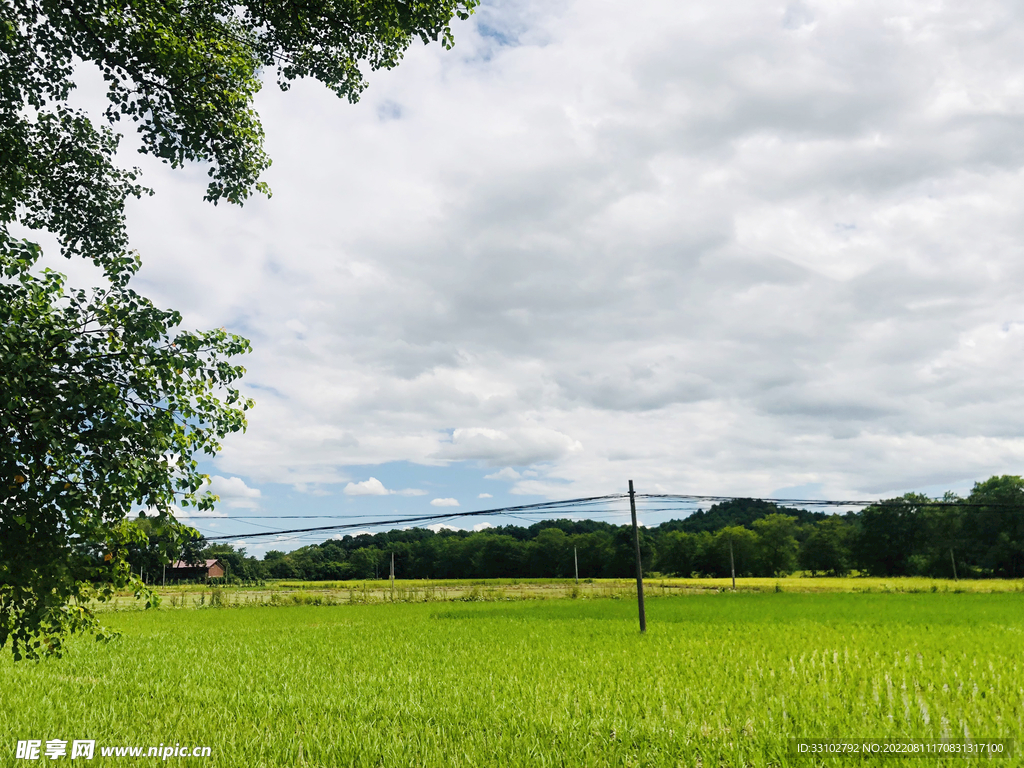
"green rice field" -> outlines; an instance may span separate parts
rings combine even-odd
[[[155,587],[163,608],[232,607],[272,606],[294,604],[320,605],[389,602],[501,601],[572,598],[577,599],[636,599],[636,579],[587,579],[577,582],[572,579],[494,579],[396,580],[393,585],[387,580],[382,580],[318,581],[273,580],[258,585],[218,587],[216,583]],[[1024,580],[995,579],[958,581],[917,577],[875,578],[869,577],[837,578],[798,576],[777,578],[738,578],[735,590],[743,592],[827,592],[892,593],[1024,593]],[[713,578],[665,578],[657,576],[644,580],[647,597],[660,597],[731,590],[731,579]],[[144,604],[128,591],[115,596],[112,601],[94,605],[100,611],[141,609]]]
[[[647,603],[648,633],[638,634],[635,600],[613,598],[267,606],[112,612],[102,618],[122,636],[108,644],[76,638],[64,658],[24,664],[0,658],[0,730],[6,737],[4,765],[40,764],[14,758],[18,740],[96,740],[94,760],[40,759],[45,764],[99,765],[292,766],[746,766],[1023,764],[1020,756],[996,761],[973,758],[796,758],[789,754],[790,738],[875,739],[1013,739],[1019,754],[1024,733],[1024,593],[803,593],[750,591],[653,596]],[[100,746],[158,746],[210,747],[210,757],[102,757]]]

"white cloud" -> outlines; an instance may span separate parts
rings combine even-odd
[[[545,496],[551,498],[566,498],[573,495],[564,482],[561,483],[548,480],[541,480],[525,479],[516,483],[510,490],[511,493],[518,495],[530,495]]]
[[[200,492],[210,491],[219,497],[222,504],[231,509],[258,509],[260,506],[261,490],[248,487],[242,479],[237,477],[226,478],[218,475],[213,475],[208,483],[201,487]]]
[[[331,538],[337,540],[342,540],[347,536],[356,537],[364,535],[373,535],[373,532],[366,530],[360,530],[356,531],[349,531],[342,533],[338,533],[334,534]]]
[[[374,495],[388,495],[390,492],[380,481],[371,476],[368,480],[357,483],[349,482],[344,489],[344,493],[351,496]]]
[[[349,482],[344,489],[344,494],[352,496],[375,495],[390,495],[415,496],[426,495],[426,491],[419,489],[412,489],[390,490],[385,487],[382,482],[371,476],[368,480],[357,483]]]
[[[1009,1],[769,4],[738,0],[698,6],[660,0],[645,4],[517,1],[490,5],[456,28],[457,48],[414,47],[395,71],[374,73],[362,104],[347,105],[313,82],[261,93],[275,198],[232,209],[204,204],[202,169],[173,172],[143,160],[157,197],[129,203],[130,236],[145,258],[137,288],[184,312],[186,327],[228,327],[254,339],[243,386],[257,401],[247,433],[229,436],[217,465],[225,473],[312,489],[348,482],[347,467],[406,461],[426,465],[465,460],[521,469],[514,491],[569,496],[623,490],[631,477],[639,489],[750,494],[818,482],[826,494],[883,492],[1018,471],[1024,459],[1024,327],[1019,326],[1024,234],[1016,202],[1024,197],[1023,19]]]
[[[440,507],[455,507],[459,506],[459,502],[454,498],[436,498],[430,501],[431,506]]]
[[[175,519],[180,520],[193,520],[207,518],[222,518],[227,516],[227,513],[216,509],[210,510],[198,510],[194,508],[183,508],[176,505],[171,505],[169,510]],[[153,508],[148,508],[144,510],[147,517],[154,517],[159,514],[157,509]]]
[[[519,479],[523,476],[519,472],[510,467],[506,467],[498,472],[486,475],[485,479],[514,481]]]
[[[473,531],[480,531],[494,527],[488,522],[481,522],[473,526]]]
[[[477,498],[484,499],[493,498],[492,494],[486,493],[480,493]]]
[[[558,459],[582,448],[580,442],[561,432],[546,427],[533,426],[506,430],[477,427],[454,429],[450,442],[442,443],[435,454],[439,458],[464,460],[469,459],[478,460],[490,465],[513,464],[523,465]]]
[[[443,530],[450,530],[455,531],[464,530],[457,527],[442,523],[438,523],[434,524],[430,524],[425,527],[437,533]]]
[[[170,505],[169,510],[175,519],[195,524],[193,521],[205,519],[222,518],[229,516],[227,513],[218,509],[204,510],[198,510],[192,507],[184,508],[177,505]],[[148,508],[144,510],[147,517],[154,517],[158,515],[158,511],[154,508]],[[200,493],[204,492],[204,487],[200,486]]]
[[[222,518],[227,516],[227,513],[219,510],[198,510],[191,508],[183,509],[175,508],[174,513],[174,518],[181,520],[193,520],[207,518]]]

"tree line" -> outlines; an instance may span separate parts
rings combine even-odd
[[[782,507],[764,500],[736,499],[640,531],[643,572],[675,576],[728,577],[734,564],[737,576],[779,577],[801,570],[816,575],[925,576],[943,578],[1024,578],[1024,480],[1017,476],[998,476],[977,484],[965,499],[948,493],[940,502],[919,494],[909,494],[841,515]],[[477,531],[413,529],[349,536],[299,548],[291,552],[269,551],[261,561],[229,545],[193,543],[194,558],[218,558],[226,565],[229,578],[246,580],[276,578],[327,580],[386,578],[393,554],[397,579],[493,578],[571,578],[578,572],[580,578],[624,578],[636,575],[632,527],[589,520],[560,520],[541,521],[528,527],[504,526]],[[136,567],[145,567],[146,549],[141,547],[130,555]],[[159,574],[158,560],[150,560],[150,574]]]

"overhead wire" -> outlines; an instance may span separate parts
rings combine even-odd
[[[628,493],[613,494],[463,512],[451,512],[380,519],[375,515],[348,515],[270,516],[266,519],[340,519],[358,521],[315,527],[205,537],[207,541],[219,541],[271,537],[307,537],[322,533],[371,528],[410,526],[423,523],[440,524],[463,518],[501,515],[529,522],[528,518],[550,519],[549,514],[573,509],[594,507],[630,498]],[[642,513],[684,511],[693,512],[693,507],[701,503],[722,503],[730,501],[745,500],[770,503],[783,508],[840,508],[863,507],[884,504],[882,500],[850,500],[771,498],[685,494],[634,494],[634,500],[640,502],[637,511]],[[960,500],[948,501],[928,500],[920,505],[940,507],[955,506],[988,507],[992,508],[1020,506],[1012,504],[992,504],[974,503]],[[629,513],[605,509],[590,514],[587,519],[624,516]],[[216,519],[251,520],[260,516],[230,516]],[[647,506],[646,501],[677,506]],[[212,516],[190,519],[213,519]]]
[[[611,494],[611,495],[564,500],[465,512],[454,513],[450,512],[371,521],[355,522],[307,528],[260,532],[245,534],[244,538],[260,538],[268,536],[348,530],[366,527],[396,526],[413,523],[448,521],[466,517],[499,515],[534,510],[556,511],[562,509],[590,506],[607,500],[626,498],[629,494]],[[207,537],[207,541],[214,541],[243,538],[236,534],[228,536]]]

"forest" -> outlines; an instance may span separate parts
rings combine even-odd
[[[928,576],[942,578],[1024,578],[1024,480],[1017,476],[998,476],[976,484],[966,499],[949,494],[939,501],[913,493],[841,514],[782,507],[765,500],[736,499],[639,531],[644,574],[729,577],[733,562],[737,576],[783,576],[800,570],[812,575]],[[599,521],[562,519],[541,521],[527,527],[505,526],[476,531],[415,528],[333,539],[287,552],[269,550],[261,561],[230,545],[196,542],[191,557],[219,558],[226,567],[228,581],[267,579],[344,580],[388,577],[393,554],[396,579],[515,578],[572,578],[578,569],[579,578],[622,578],[636,575],[632,527]],[[137,545],[129,557],[135,570],[159,575],[161,567],[155,547]]]

